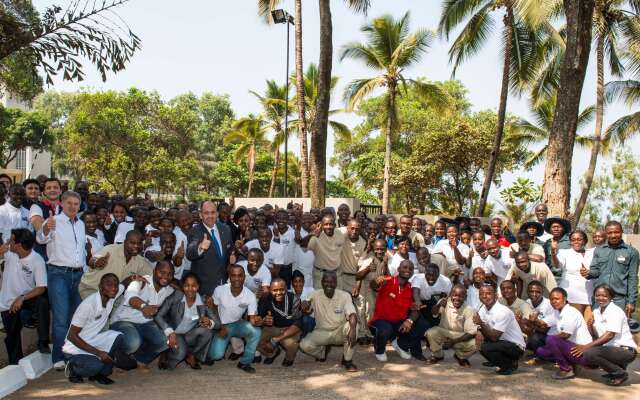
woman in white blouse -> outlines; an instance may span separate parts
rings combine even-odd
[[[584,345],[590,343],[592,339],[583,316],[578,310],[567,303],[567,292],[562,288],[557,287],[552,290],[549,298],[552,306],[555,311],[555,323],[548,332],[545,345],[537,349],[535,353],[539,358],[556,363],[559,369],[552,377],[555,379],[569,379],[575,376],[574,368],[576,365],[587,366],[585,358],[575,356],[572,351],[576,345]]]
[[[398,236],[395,241],[397,248],[397,250],[393,256],[389,258],[389,262],[388,269],[390,275],[394,276],[398,276],[398,268],[401,262],[405,260],[410,260],[413,264],[415,269],[418,265],[416,256],[414,252],[410,252],[411,248],[411,242],[408,236]]]
[[[586,232],[579,230],[575,230],[570,235],[570,240],[571,248],[567,249],[554,249],[553,241],[551,251],[553,265],[562,271],[562,276],[559,282],[559,287],[564,288],[568,295],[568,302],[577,309],[584,315],[587,308],[591,303],[591,296],[593,288],[591,282],[582,276],[580,271],[584,268],[588,270],[593,256],[593,249],[586,249],[587,237]]]
[[[618,386],[628,380],[627,366],[635,359],[637,352],[637,347],[630,332],[625,312],[611,301],[614,295],[612,290],[606,283],[595,287],[594,295],[597,306],[593,313],[593,319],[589,325],[592,334],[595,339],[588,344],[578,345],[572,350],[572,354],[578,357],[583,356],[589,365],[600,367],[608,373],[603,376],[608,379],[607,385]]]
[[[449,226],[446,231],[446,240],[440,240],[435,246],[432,253],[441,253],[446,258],[449,265],[449,269],[444,275],[453,280],[457,276],[463,279],[465,275],[468,275],[468,271],[466,267],[466,263],[470,250],[469,246],[461,242],[458,238],[458,228],[455,226]]]

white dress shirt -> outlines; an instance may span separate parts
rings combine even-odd
[[[37,243],[46,244],[48,263],[57,266],[76,268],[83,268],[86,260],[86,251],[85,247],[86,239],[84,223],[77,217],[72,221],[64,212],[54,216],[56,223],[55,229],[50,231],[48,235],[45,236],[43,231],[44,227],[36,234]]]
[[[9,241],[11,234],[11,230],[21,228],[25,228],[33,230],[29,221],[29,211],[23,207],[15,207],[8,202],[0,206],[0,231],[3,241],[5,242]]]

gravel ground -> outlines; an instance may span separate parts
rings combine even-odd
[[[298,399],[372,399],[379,396],[389,399],[443,399],[466,400],[474,399],[503,400],[555,399],[570,400],[640,400],[640,358],[629,367],[631,378],[625,386],[614,388],[604,385],[599,371],[579,370],[577,378],[567,381],[555,381],[550,377],[554,370],[552,366],[532,367],[521,364],[517,373],[511,376],[498,376],[489,368],[481,367],[483,357],[476,355],[471,359],[472,369],[460,369],[448,351],[445,361],[435,366],[428,366],[421,362],[403,360],[389,348],[389,362],[383,365],[375,360],[372,348],[359,347],[353,360],[361,370],[356,373],[346,373],[340,366],[341,348],[334,348],[327,362],[319,363],[300,353],[293,368],[280,367],[281,357],[271,366],[257,365],[257,374],[250,376],[235,367],[235,362],[225,360],[198,371],[190,370],[183,363],[174,371],[160,371],[155,368],[115,373],[112,377],[117,383],[106,387],[91,383],[70,384],[61,372],[52,371],[6,398],[11,399],[50,399],[54,398],[87,399],[149,400],[174,398],[203,399]]]

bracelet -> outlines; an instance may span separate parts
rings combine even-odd
[[[411,322],[410,323],[412,326],[414,323],[414,321],[409,318],[408,317],[405,321]]]
[[[277,347],[278,346],[278,342],[276,341],[272,338],[271,337],[270,342],[273,347]]]

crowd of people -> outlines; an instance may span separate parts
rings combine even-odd
[[[342,364],[349,373],[358,370],[354,360],[355,346],[372,346],[376,360],[387,363],[389,346],[403,360],[415,359],[432,365],[443,361],[447,349],[461,368],[471,368],[470,357],[479,351],[486,366],[505,376],[517,371],[519,363],[536,364],[546,362],[556,366],[555,379],[573,378],[577,367],[603,369],[607,385],[622,385],[628,378],[627,367],[638,354],[632,334],[640,329],[633,317],[638,294],[638,251],[622,240],[622,225],[614,220],[589,235],[562,218],[550,217],[544,203],[535,208],[535,219],[513,230],[499,218],[491,218],[487,226],[478,218],[440,218],[432,224],[414,215],[367,215],[344,204],[336,208],[304,210],[300,204],[289,203],[286,207],[235,208],[225,203],[178,204],[165,210],[155,207],[150,199],[130,199],[90,191],[88,182],[78,181],[70,191],[56,178],[39,177],[16,184],[7,175],[0,175],[0,253],[3,263],[0,307],[9,362],[16,365],[23,355],[21,328],[37,327],[39,352],[50,353],[55,369],[64,370],[70,382],[78,383],[88,380],[110,385],[112,369],[146,368],[157,359],[158,368],[172,370],[182,362],[196,370],[225,359],[236,361],[239,369],[253,374],[255,364],[273,364],[283,352],[282,365],[289,368],[302,353],[322,363],[334,346],[342,346]]]

